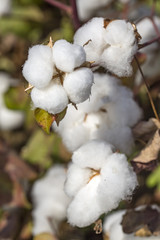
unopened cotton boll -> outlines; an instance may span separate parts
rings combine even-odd
[[[90,97],[91,89],[93,82],[93,74],[91,70],[87,68],[80,68],[71,73],[67,74],[66,75],[64,79],[63,86],[71,102],[78,104],[79,103],[83,102]]]
[[[113,148],[111,145],[103,141],[93,140],[83,145],[77,150],[73,153],[72,160],[73,163],[70,165],[69,170],[67,174],[67,179],[65,185],[65,190],[68,195],[72,196],[72,200],[68,207],[67,211],[67,215],[69,223],[75,226],[82,227],[88,226],[98,219],[100,215],[109,211],[117,207],[121,200],[126,199],[130,196],[137,185],[137,180],[136,175],[133,171],[132,167],[128,163],[126,158],[124,154],[116,153],[113,152]],[[74,169],[78,172],[78,167],[80,168],[79,172],[84,176],[85,179],[78,177],[78,183],[76,180],[77,178]],[[83,170],[85,172],[82,174]]]
[[[76,44],[72,44],[68,42],[65,40],[60,40],[56,41],[52,48],[53,54],[53,59],[57,68],[62,71],[65,72],[71,72],[77,67],[78,67],[83,64],[86,60],[86,55],[84,50],[83,47]]]
[[[41,89],[33,88],[31,92],[31,98],[33,102],[35,108],[40,108],[45,110],[50,113],[55,114],[62,112],[67,106],[68,104],[68,98],[66,93],[63,87],[62,86],[55,83],[52,83],[48,85],[48,87]]]
[[[57,227],[60,222],[66,218],[66,209],[69,202],[69,199],[64,192],[63,188],[66,176],[66,171],[64,167],[59,165],[55,165],[55,166],[51,168],[43,178],[36,181],[33,186],[32,193],[32,197],[34,204],[34,208],[32,213],[33,217],[33,234],[35,235],[46,232],[51,233],[55,233]]]
[[[46,87],[50,82],[52,78],[55,71],[53,62],[52,57],[52,50],[49,46],[41,45],[36,45],[29,49],[29,51],[28,58],[23,67],[23,72],[22,70],[23,75],[28,82],[33,86],[39,89]]]

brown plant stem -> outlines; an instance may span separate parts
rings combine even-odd
[[[72,8],[69,6],[65,4],[55,0],[45,0],[45,1],[53,6],[54,6],[64,11],[70,15],[72,14]]]
[[[76,0],[70,0],[70,4],[72,8],[72,18],[75,30],[77,30],[81,25],[78,14]]]
[[[151,44],[160,40],[160,36],[159,36],[155,38],[149,41],[148,41],[143,44],[139,44],[138,47],[139,50],[147,46],[151,45]]]
[[[137,64],[138,68],[140,72],[146,87],[147,92],[151,105],[155,116],[158,121],[160,122],[160,120],[156,109],[151,95],[149,90],[149,86],[146,80],[142,70],[140,66],[139,62],[136,56],[136,54],[134,57]]]

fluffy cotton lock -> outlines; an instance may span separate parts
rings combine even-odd
[[[145,47],[140,50],[141,53],[146,54],[146,58],[145,62],[141,65],[142,70],[147,78],[153,78],[159,76],[160,72],[159,64],[160,60],[160,51],[158,42],[155,42],[150,45]],[[137,23],[137,27],[138,31],[142,37],[142,39],[140,43],[142,44],[153,39],[157,37],[157,34],[155,30],[152,22],[151,19],[147,18],[145,18],[143,19]],[[136,73],[135,82],[138,86],[142,81],[143,80],[141,75],[139,71]],[[155,15],[153,19],[156,25],[158,30],[160,31],[160,18],[156,16]]]
[[[86,68],[80,68],[71,73],[67,74],[64,79],[63,86],[71,102],[75,103],[76,104],[83,102],[86,100],[87,100],[91,93],[91,89],[93,82],[93,73],[90,69]]]
[[[127,198],[131,195],[137,184],[136,174],[134,173],[132,169],[129,165],[125,156],[125,155],[113,152],[113,146],[104,141],[92,140],[83,145],[77,150],[73,153],[72,160],[73,163],[70,165],[69,170],[67,174],[67,179],[65,185],[65,190],[68,196],[72,197],[71,203],[69,205],[67,211],[67,216],[69,223],[75,226],[82,227],[88,226],[98,219],[100,215],[113,209],[117,207],[120,201]]]
[[[50,113],[55,114],[62,112],[67,106],[68,104],[68,98],[66,93],[64,89],[61,85],[55,83],[51,83],[45,88],[41,89],[33,88],[31,92],[31,98],[35,108],[40,108],[45,110]]]
[[[63,166],[57,165],[55,165],[50,169],[44,177],[36,181],[33,186],[32,193],[32,197],[34,205],[33,212],[32,210],[33,222],[33,234],[35,235],[46,232],[51,233],[55,233],[57,229],[59,223],[66,218],[66,209],[69,202],[69,199],[65,193],[63,189],[66,176],[66,170]]]
[[[95,84],[93,84],[90,97],[91,98],[80,104],[77,104],[77,111],[73,106],[69,105],[66,114],[64,118],[60,123],[58,127],[53,123],[54,129],[61,137],[68,150],[72,152],[86,142],[91,139],[99,139],[104,140],[111,143],[118,149],[126,154],[130,154],[134,145],[134,141],[131,128],[139,121],[142,115],[142,111],[134,100],[132,92],[127,88],[121,85],[118,79],[107,74],[94,73],[94,80]]]
[[[49,46],[41,45],[36,45],[29,49],[28,58],[25,63],[22,71],[23,75],[28,82],[33,86],[39,89],[46,87],[50,82],[55,72],[54,65],[52,58],[52,50]]]
[[[56,41],[52,48],[53,54],[53,60],[55,64],[58,69],[64,72],[71,72],[77,67],[78,67],[83,64],[86,60],[86,55],[84,50],[83,47],[76,44],[72,44],[68,42],[65,40],[60,40]]]
[[[140,237],[141,236],[136,236],[135,233],[127,234],[123,232],[123,229],[121,224],[123,217],[126,212],[126,210],[121,210],[113,213],[106,217],[103,224],[103,229],[104,239],[105,239],[106,235],[108,240],[141,240],[145,239],[152,240],[158,240],[160,237],[159,233],[157,236],[155,236],[153,235],[145,237],[144,236]],[[152,207],[150,208],[158,210],[159,213],[160,211],[160,210],[158,206],[154,205],[153,205],[149,207]],[[139,206],[139,207],[135,209],[137,211],[145,209],[146,206]]]
[[[0,76],[0,129],[5,130],[10,130],[15,129],[21,126],[24,120],[24,114],[22,111],[12,110],[8,109],[5,105],[3,98],[3,95],[9,88],[13,79],[8,75],[4,73],[1,73]]]
[[[104,18],[94,18],[83,26],[75,33],[74,38],[74,43],[84,46],[86,53],[87,61],[95,61],[95,65],[102,66],[111,72],[121,77],[124,76],[130,76],[132,73],[132,68],[131,64],[134,56],[138,49],[138,41],[134,26],[133,27],[131,23],[124,20],[113,20],[106,23]]]

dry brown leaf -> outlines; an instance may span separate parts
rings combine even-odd
[[[132,161],[133,166],[136,172],[139,172],[144,169],[149,170],[150,170],[154,169],[157,164],[157,160],[160,149],[160,129],[158,129],[151,140],[148,143],[144,149],[142,149],[142,150],[137,157],[135,157]]]
[[[147,140],[152,136],[157,129],[158,128],[160,128],[160,124],[157,119],[153,118],[151,118],[147,121],[142,121],[137,124],[133,129],[132,131],[135,138],[138,139],[140,138],[146,141]]]

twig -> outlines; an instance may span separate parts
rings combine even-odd
[[[138,47],[139,50],[147,46],[151,45],[151,44],[160,40],[160,36],[159,36],[155,38],[142,44],[139,44]]]
[[[139,62],[136,56],[134,56],[136,62],[139,70],[140,72],[146,87],[147,92],[151,105],[155,116],[158,121],[160,122],[160,120],[156,109],[151,95],[149,90],[149,86],[146,80],[142,70],[140,66]]]
[[[55,0],[44,0],[47,2],[53,6],[54,6],[62,10],[63,10],[70,15],[72,14],[72,8],[69,6],[65,4]]]
[[[72,8],[72,18],[75,29],[76,31],[81,25],[78,14],[77,9],[77,7],[76,0],[70,0],[70,4]]]

